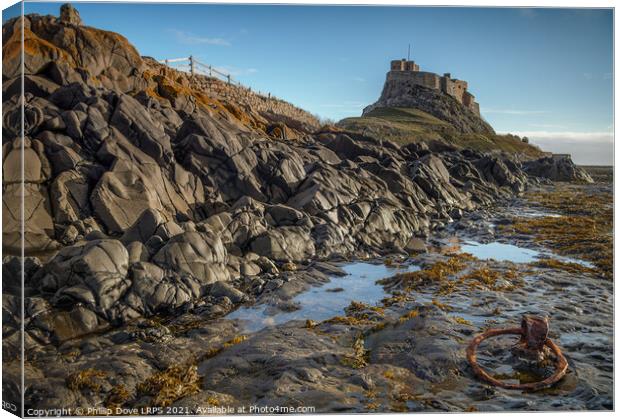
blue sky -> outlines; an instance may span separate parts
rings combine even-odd
[[[611,163],[613,130],[613,12],[608,9],[556,9],[312,6],[75,3],[85,24],[122,33],[137,47],[140,53],[160,59],[193,55],[202,61],[228,70],[239,80],[255,89],[276,95],[321,116],[337,120],[349,116],[359,116],[363,107],[379,98],[390,60],[406,56],[408,42],[412,44],[412,57],[425,71],[450,72],[455,77],[466,80],[481,106],[482,114],[498,132],[513,132],[527,135],[547,149],[572,152],[579,163]],[[25,13],[57,14],[60,3],[25,3]]]

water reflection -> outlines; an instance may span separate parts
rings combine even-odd
[[[402,272],[419,270],[419,266],[411,265],[400,267],[388,267],[384,265],[358,262],[342,266],[347,275],[340,277],[332,277],[329,282],[318,287],[313,287],[295,297],[293,303],[300,309],[290,312],[273,311],[273,307],[262,305],[250,307],[242,307],[228,315],[226,319],[240,319],[245,332],[250,333],[260,330],[265,327],[281,324],[293,320],[302,320],[311,319],[317,321],[325,320],[344,313],[344,308],[354,301],[375,305],[382,299],[387,296],[382,286],[376,284],[377,280]]]

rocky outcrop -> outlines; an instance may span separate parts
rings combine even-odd
[[[75,25],[82,25],[82,21],[78,11],[70,4],[63,4],[60,9],[60,21],[64,23]]]
[[[523,168],[528,175],[548,179],[554,181],[572,182],[593,183],[593,180],[587,172],[574,164],[570,156],[556,156],[546,157],[536,160],[523,163]]]
[[[525,190],[527,175],[510,159],[446,146],[435,150],[416,144],[401,146],[381,139],[338,130],[310,134],[302,121],[270,121],[264,116],[233,112],[206,90],[196,91],[196,82],[142,58],[122,36],[82,25],[75,9],[63,6],[62,17],[26,15],[25,138],[19,139],[20,110],[16,55],[11,55],[16,39],[15,19],[5,23],[3,173],[3,245],[10,254],[18,254],[23,237],[27,254],[37,258],[26,278],[31,297],[45,306],[51,320],[70,317],[76,328],[51,336],[53,329],[35,324],[28,332],[34,341],[60,341],[87,331],[145,316],[186,310],[210,297],[217,289],[220,306],[229,307],[245,299],[232,289],[242,284],[258,293],[274,289],[286,282],[276,275],[317,259],[378,255],[392,250],[418,252],[425,248],[416,241],[468,212]],[[20,227],[20,151],[23,145],[26,165],[24,184],[26,227],[22,238]],[[464,113],[453,117],[462,119],[463,129],[487,129]],[[268,136],[260,124],[275,122],[280,134]],[[292,129],[298,137],[294,142],[283,134]],[[446,102],[442,112],[453,113],[452,104]]]
[[[81,25],[79,14],[70,5],[66,5],[61,12],[61,17],[32,15],[24,16],[24,74],[29,76],[27,84],[35,85],[38,89],[53,90],[55,84],[63,85],[73,81],[89,81],[97,85],[121,91],[127,91],[147,87],[139,73],[143,65],[141,57],[133,46],[122,35]],[[3,25],[3,79],[11,79],[20,75],[21,32],[21,20],[12,18]],[[5,80],[2,87],[8,85]]]
[[[461,104],[456,99],[437,90],[415,84],[407,83],[403,86],[403,83],[391,80],[386,80],[382,93],[377,102],[364,108],[363,116],[378,108],[387,108],[391,107],[400,108],[416,108],[452,125],[460,133],[471,133],[492,134],[496,133],[492,127],[478,115]]]

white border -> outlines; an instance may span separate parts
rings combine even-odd
[[[521,1],[477,0],[473,1],[463,0],[422,1],[416,0],[391,0],[386,2],[362,0],[316,0],[308,1],[290,0],[286,1],[278,0],[266,1],[262,0],[243,0],[239,1],[229,0],[186,0],[182,1],[168,0],[131,0],[132,3],[204,3],[227,4],[272,4],[337,5],[418,6],[458,6],[481,7],[552,7],[575,8],[615,8],[615,2],[611,0],[592,0],[588,1],[568,0],[537,0]],[[511,418],[525,417],[529,419],[540,418],[550,419],[562,418],[568,414],[573,418],[594,417],[598,418],[612,416],[614,412],[573,411],[569,412],[563,412],[509,413],[443,413],[451,418],[468,418],[496,416]],[[614,139],[616,130],[615,122],[618,118],[618,107],[616,106],[617,88],[615,81],[615,70],[618,57],[616,50],[618,43],[618,34],[615,30],[615,9],[614,11]],[[326,415],[308,415],[315,417],[341,419],[357,419],[360,415],[340,415],[328,414]],[[618,219],[618,208],[615,204],[615,198],[620,191],[614,169],[614,221]],[[395,414],[372,414],[372,418],[387,418],[406,417],[413,414]],[[619,230],[618,226],[614,224],[614,272],[617,272],[618,261],[615,243],[615,238]],[[0,0],[0,5],[3,10],[17,2],[9,0]],[[620,163],[620,153],[614,146],[614,168]],[[16,418],[15,416],[4,410],[0,410],[0,419]],[[614,403],[619,402],[619,391],[614,380]],[[415,416],[435,416],[437,413],[416,413]],[[618,324],[618,313],[614,307],[614,325]],[[74,0],[70,3],[88,3],[94,1]],[[614,378],[618,359],[614,356]],[[121,0],[106,0],[101,2],[128,2]],[[614,327],[614,355],[618,354],[615,350],[615,326]],[[29,0],[29,2],[51,2],[49,1]],[[614,298],[617,290],[614,285]],[[56,1],[60,4],[67,1]],[[179,418],[187,418],[185,415]]]

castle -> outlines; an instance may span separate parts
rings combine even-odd
[[[443,76],[433,73],[424,71],[420,71],[419,65],[412,61],[403,59],[391,61],[391,65],[390,70],[387,75],[386,82],[391,82],[399,84],[409,84],[418,85],[440,91],[452,97],[464,106],[473,112],[478,116],[480,116],[479,104],[475,101],[475,97],[467,90],[469,84],[465,81],[451,78],[451,74],[446,72]]]

